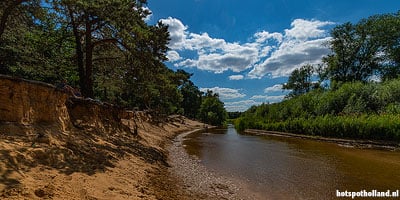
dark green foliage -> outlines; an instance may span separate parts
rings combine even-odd
[[[356,24],[346,23],[338,26],[333,29],[331,33],[332,39],[330,43],[330,47],[333,53],[325,57],[323,60],[326,65],[325,73],[332,82],[333,85],[347,82],[360,81],[368,81],[373,75],[377,75],[385,80],[396,78],[399,76],[400,71],[399,67],[400,63],[400,34],[398,30],[400,29],[400,12],[393,14],[375,15],[361,21]]]
[[[163,62],[167,60],[166,55],[169,38],[168,27],[160,23],[153,25],[146,24],[144,18],[150,14],[148,10],[143,9],[147,0],[95,0],[91,1],[83,0],[22,0],[10,1],[0,1],[0,73],[56,84],[66,79],[70,85],[80,88],[84,96],[101,100],[129,108],[147,109],[163,116],[173,113],[184,114],[195,119],[202,102],[201,91],[189,80],[192,75],[180,70],[175,72],[167,68]]]
[[[399,77],[400,71],[399,66],[400,68],[400,32],[398,31],[400,27],[400,10],[394,14],[390,14],[374,15],[363,21],[364,25],[369,27],[369,31],[374,43],[378,46],[380,51],[382,51],[380,54],[381,59],[384,61],[381,65],[380,72],[384,80],[387,80]]]
[[[64,78],[68,79],[72,82],[76,80],[76,76],[74,64],[71,60],[73,56],[73,42],[68,39],[69,35],[68,31],[64,28],[58,26],[55,14],[47,12],[45,8],[38,6],[38,1],[20,1],[22,3],[15,7],[15,11],[8,21],[3,35],[0,40],[0,63],[1,73],[16,76],[53,83],[59,81]]]
[[[154,68],[149,63],[158,65],[157,61],[165,59],[162,55],[166,50],[166,46],[168,38],[168,34],[158,30],[167,31],[162,27],[153,27],[146,25],[143,19],[146,15],[142,8],[142,4],[132,0],[128,1],[122,0],[95,0],[91,1],[77,0],[54,0],[53,3],[54,8],[65,21],[67,26],[71,27],[75,44],[76,54],[76,61],[78,69],[81,89],[84,96],[93,98],[95,85],[95,64],[100,65],[104,64],[109,65],[110,61],[115,61],[117,65],[119,60],[124,59],[124,56],[107,56],[110,54],[104,54],[104,51],[109,52],[114,55],[120,51],[133,57],[138,60],[142,66],[148,66],[148,68]],[[100,61],[107,61],[106,63]]]
[[[316,71],[312,65],[305,65],[298,69],[295,69],[290,75],[287,83],[283,85],[283,89],[292,90],[288,96],[291,97],[297,96],[308,92],[315,88],[318,88],[318,83],[313,83],[312,80],[313,73]]]
[[[381,83],[367,83],[357,82],[344,84],[335,90],[324,91],[316,90],[276,104],[264,104],[251,108],[235,121],[235,125],[240,131],[248,128],[270,130],[330,137],[338,137],[364,139],[400,140],[400,80],[397,79]]]
[[[242,113],[243,112],[227,112],[227,115],[228,119],[236,119],[240,117]]]
[[[202,103],[199,110],[198,117],[200,120],[204,122],[212,125],[219,126],[223,124],[225,120],[227,115],[223,102],[220,101],[219,98],[218,94],[214,94],[210,91],[207,91],[207,92],[203,98]]]
[[[384,114],[386,115],[372,115],[350,116],[331,116],[333,115],[320,116],[311,119],[299,118],[289,120],[282,122],[277,122],[262,124],[253,124],[254,128],[268,130],[294,133],[330,137],[350,138],[361,139],[392,140],[400,141],[400,116],[398,115]],[[242,119],[237,122],[237,128],[242,130],[246,127]]]
[[[354,25],[350,23],[345,23],[334,28],[331,34],[333,38],[331,42],[331,49],[335,53],[324,58],[324,60],[328,67],[329,75],[332,81],[341,82],[362,81],[366,81],[379,67],[380,58],[377,53],[379,49],[377,44],[371,41],[372,40],[368,31],[368,26],[361,22],[358,24]]]
[[[196,118],[202,102],[202,94],[198,87],[194,85],[191,81],[187,81],[180,87],[180,91],[183,97],[183,100],[181,104],[184,111],[184,115],[188,117],[193,119]]]

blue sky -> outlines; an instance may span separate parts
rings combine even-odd
[[[400,1],[394,0],[276,0],[148,0],[148,7],[152,12],[147,21],[150,25],[160,21],[168,25],[171,38],[168,55],[169,61],[165,64],[172,69],[182,69],[193,74],[192,81],[203,91],[210,89],[220,94],[220,97],[228,111],[243,111],[251,106],[267,102],[273,103],[281,101],[288,92],[281,89],[281,84],[285,83],[289,74],[295,69],[305,64],[319,64],[322,57],[330,53],[326,44],[330,39],[329,31],[336,25],[348,22],[356,23],[361,19],[375,14],[392,13],[400,11]]]

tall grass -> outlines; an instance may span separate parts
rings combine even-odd
[[[382,83],[346,83],[336,90],[323,91],[318,90],[275,104],[264,104],[253,108],[244,113],[242,117],[238,118],[235,122],[236,128],[240,130],[251,128],[295,133],[331,137],[362,139],[391,140],[400,141],[400,80],[393,80]]]

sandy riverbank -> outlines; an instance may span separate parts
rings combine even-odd
[[[115,199],[166,199],[258,199],[248,193],[245,185],[228,177],[223,177],[205,168],[197,158],[189,157],[182,145],[185,136],[202,128],[204,124],[177,116],[167,123],[155,125],[149,121],[144,120],[138,123],[138,136],[133,135],[128,132],[119,132],[102,134],[97,131],[83,130],[76,130],[64,133],[51,132],[51,127],[42,127],[46,134],[45,139],[39,140],[33,139],[37,136],[20,135],[9,132],[17,128],[15,124],[0,124],[0,131],[0,161],[0,199],[71,199],[75,200],[82,199],[98,200]]]
[[[176,117],[167,123],[161,124],[155,124],[150,121],[143,120],[138,123],[138,136],[128,132],[115,130],[108,133],[102,133],[97,130],[71,130],[67,132],[59,132],[58,127],[36,127],[35,130],[45,133],[40,138],[35,134],[29,135],[30,127],[8,123],[0,124],[0,199],[88,199],[92,200],[99,199],[180,199],[180,196],[185,196],[185,191],[177,186],[176,179],[168,174],[169,166],[165,149],[168,143],[179,133],[189,131],[203,126],[203,124],[181,117]],[[28,132],[20,132],[26,129]]]

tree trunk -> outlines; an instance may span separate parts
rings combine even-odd
[[[85,48],[86,52],[86,57],[85,62],[86,66],[86,92],[84,95],[87,97],[93,98],[94,97],[93,84],[93,54],[92,35],[92,26],[89,15],[87,15],[86,18],[85,42],[86,42]]]
[[[69,14],[70,14],[73,31],[75,39],[76,47],[77,61],[79,76],[79,83],[81,91],[83,96],[86,96],[87,90],[85,78],[87,76],[85,76],[84,57],[84,53],[82,48],[81,37],[79,33],[78,26],[75,21],[74,18],[72,10],[68,8]]]

